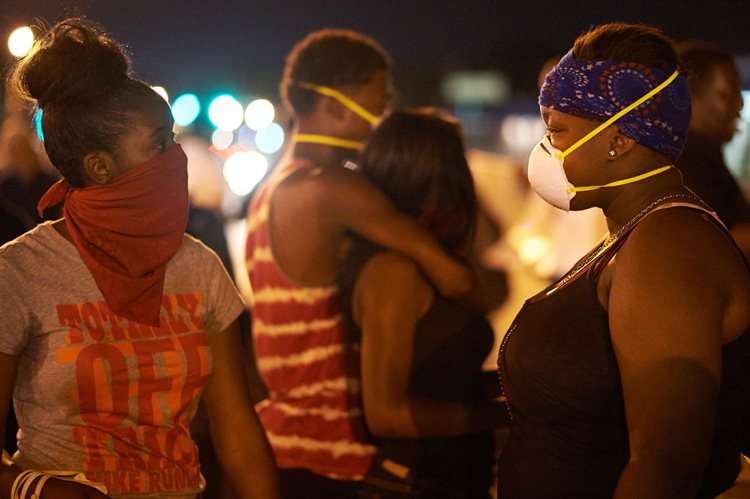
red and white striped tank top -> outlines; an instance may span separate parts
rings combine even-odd
[[[288,175],[302,168],[315,168],[313,163],[296,161],[282,167],[260,188],[249,208],[246,247],[246,262],[253,293],[252,310],[254,351],[259,372],[269,390],[269,397],[256,407],[276,457],[277,464],[282,468],[302,468],[333,478],[352,480],[361,479],[369,469],[376,450],[367,440],[362,412],[359,379],[359,362],[348,353],[344,340],[336,287],[303,287],[290,281],[276,263],[270,243],[269,208],[274,190]]]

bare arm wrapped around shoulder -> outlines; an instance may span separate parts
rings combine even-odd
[[[320,182],[321,200],[324,204],[326,214],[334,219],[343,229],[352,231],[381,246],[405,254],[418,263],[420,267],[443,295],[450,296],[460,296],[471,289],[473,281],[471,271],[446,252],[429,232],[418,224],[411,218],[399,212],[387,198],[370,182],[362,175],[342,168],[325,172]]]

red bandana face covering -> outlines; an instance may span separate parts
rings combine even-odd
[[[106,185],[74,189],[63,179],[51,187],[38,204],[39,213],[62,202],[66,226],[83,261],[89,270],[109,307],[116,314],[143,324],[159,325],[166,265],[181,247],[188,216],[187,159],[180,145],[174,145],[165,152],[130,170]]]

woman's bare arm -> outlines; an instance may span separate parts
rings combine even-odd
[[[211,336],[209,341],[214,357],[214,371],[205,392],[203,401],[207,412],[212,439],[220,463],[237,499],[279,499],[278,478],[273,456],[264,431],[251,403],[243,364],[242,349],[237,323],[233,323],[227,330]]]
[[[630,447],[630,459],[622,474],[614,498],[670,499],[695,497],[705,467],[710,457],[714,435],[715,416],[721,373],[721,352],[727,306],[726,265],[738,256],[725,237],[709,224],[696,224],[693,215],[680,212],[652,214],[633,234],[618,256],[609,301],[609,316],[611,332],[622,380]],[[727,258],[722,258],[721,247],[728,247]]]
[[[319,198],[327,217],[337,221],[343,230],[350,230],[383,247],[402,253],[415,261],[443,295],[450,296],[461,296],[470,290],[473,285],[472,271],[443,249],[434,237],[413,219],[399,212],[387,198],[363,175],[342,168],[328,171],[315,178],[319,191]]]

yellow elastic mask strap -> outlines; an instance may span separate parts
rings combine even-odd
[[[604,122],[570,147],[562,153],[562,158],[566,157],[576,150],[592,138],[624,116],[647,101],[660,92],[675,80],[680,75],[677,69],[672,75],[663,82],[640,98],[623,109]]]
[[[339,91],[329,87],[322,86],[307,82],[301,81],[295,84],[300,87],[334,99],[353,112],[369,123],[374,126],[379,122],[379,118],[368,111],[356,102]]]
[[[596,186],[575,187],[571,186],[568,187],[569,192],[584,192],[591,191],[603,188],[616,187],[632,183],[638,182],[665,172],[674,167],[673,165],[667,165],[634,177],[629,178],[612,182],[607,184]]]
[[[330,146],[360,151],[364,146],[362,142],[334,137],[325,135],[313,134],[296,134],[293,139],[294,142],[299,143],[310,143]]]

